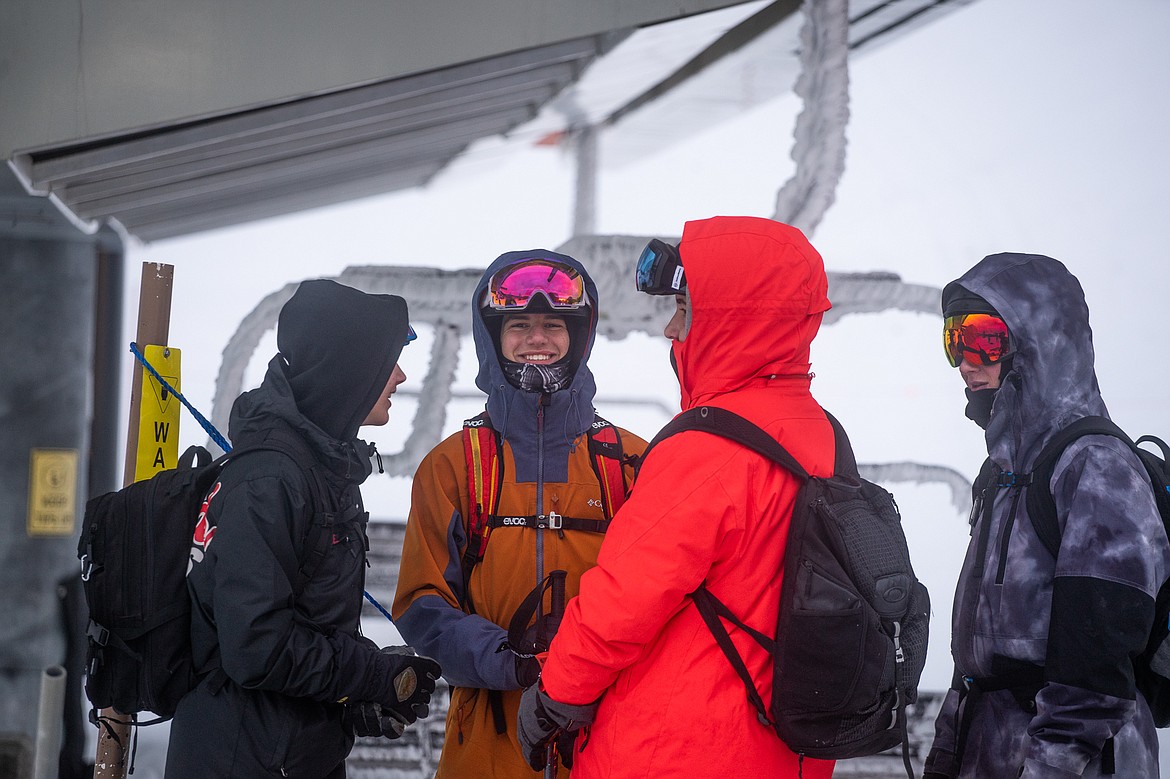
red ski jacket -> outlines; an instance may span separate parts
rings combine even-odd
[[[696,430],[666,438],[646,459],[629,500],[617,514],[601,548],[597,566],[582,576],[579,596],[571,601],[542,673],[546,691],[555,699],[579,705],[601,699],[597,717],[586,739],[579,737],[573,779],[597,777],[797,777],[823,779],[832,775],[833,762],[798,759],[756,715],[737,676],[687,595],[703,583],[747,624],[767,634],[775,630],[785,542],[798,483],[789,473],[734,442]],[[749,419],[770,433],[814,475],[831,475],[834,451],[832,430],[810,391],[810,344],[829,305],[823,260],[798,230],[770,220],[751,217],[718,217],[686,224],[680,248],[691,300],[691,327],[684,340],[673,344],[684,410],[699,405],[717,405]],[[732,627],[731,634],[766,701],[771,694],[772,675],[769,655],[747,636]]]

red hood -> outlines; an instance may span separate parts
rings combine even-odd
[[[830,308],[823,260],[801,232],[793,227],[760,217],[715,217],[686,223],[679,249],[691,301],[691,326],[684,342],[672,344],[678,369],[683,409],[709,402],[715,396],[747,386],[756,378],[789,375],[807,376],[810,369],[810,345],[820,325],[823,313]]]

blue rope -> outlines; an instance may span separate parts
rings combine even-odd
[[[393,620],[389,612],[367,591],[363,591],[365,598],[371,603],[393,624]]]
[[[179,399],[216,443],[225,453],[230,452],[232,448],[230,444],[208,420],[188,402],[186,398],[159,374],[138,349],[135,343],[131,342],[130,350],[139,361],[161,385],[166,390]],[[388,611],[367,591],[363,590],[364,596],[393,624],[393,619]]]
[[[130,350],[139,361],[165,389],[179,399],[216,443],[225,453],[231,451],[231,446],[213,425],[188,402],[186,398],[161,376],[153,366],[149,363],[138,349],[135,343],[131,342]]]

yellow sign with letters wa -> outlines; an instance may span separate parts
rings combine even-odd
[[[30,453],[30,477],[28,502],[27,535],[32,536],[69,536],[75,531],[75,497],[77,488],[78,452],[74,449],[32,449]]]
[[[176,467],[178,456],[179,420],[182,403],[156,379],[145,367],[142,373],[139,434],[136,460],[135,481],[147,480],[158,472]],[[181,392],[180,373],[180,349],[147,344],[141,351],[147,362],[177,391]]]

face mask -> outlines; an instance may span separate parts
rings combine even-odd
[[[540,365],[514,362],[501,358],[501,366],[506,378],[511,384],[519,389],[530,392],[554,393],[568,386],[573,378],[570,360],[564,359],[550,365]]]
[[[991,418],[992,409],[998,388],[975,391],[969,389],[965,390],[968,402],[965,412],[966,416],[986,431]]]

